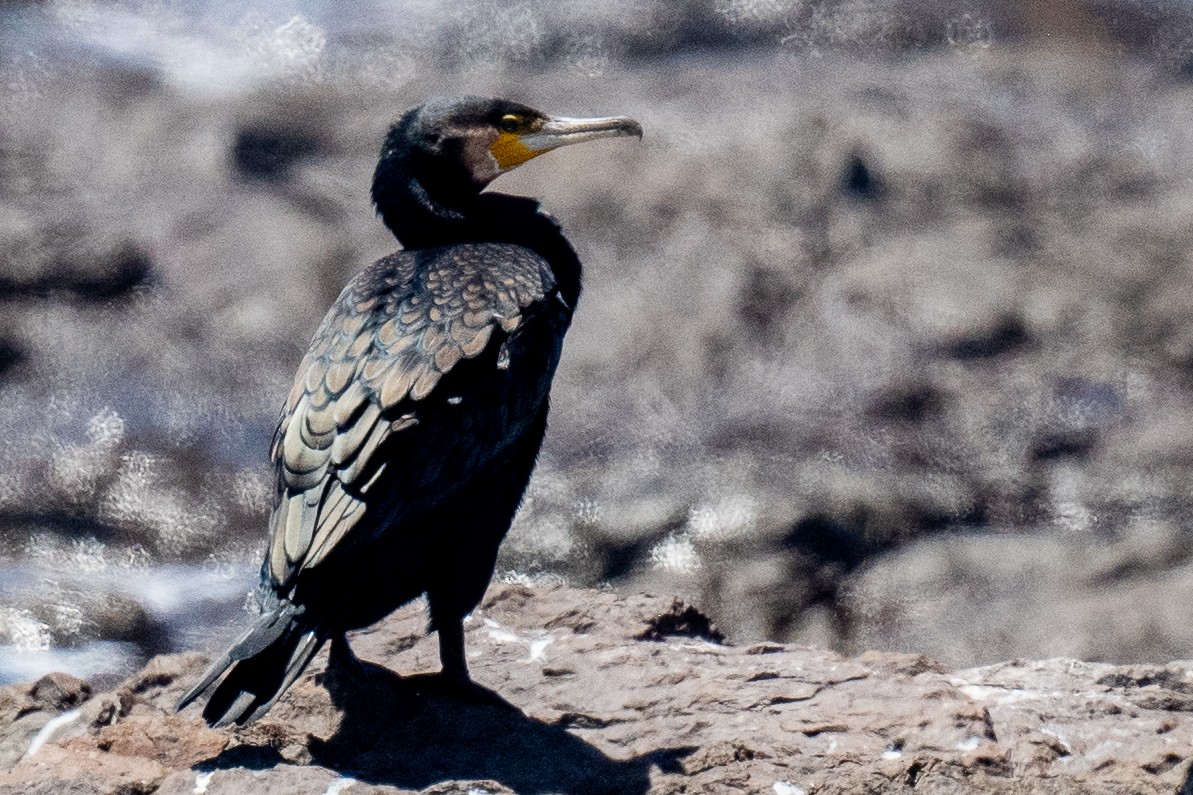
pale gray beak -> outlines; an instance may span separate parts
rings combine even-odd
[[[642,126],[635,120],[625,117],[579,118],[551,117],[536,131],[520,136],[520,142],[536,154],[563,146],[602,138],[635,136],[642,139]]]

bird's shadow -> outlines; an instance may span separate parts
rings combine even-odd
[[[309,747],[314,762],[361,781],[419,790],[447,781],[495,781],[523,795],[562,793],[569,795],[646,795],[652,765],[666,772],[680,772],[679,761],[695,749],[688,747],[661,749],[623,761],[615,760],[560,726],[529,717],[494,693],[484,698],[463,699],[444,690],[437,675],[402,677],[379,665],[353,660],[349,666],[341,662],[331,664],[322,679],[342,717],[337,732],[327,740],[311,739]],[[223,759],[227,752],[203,765],[208,769],[243,764],[244,760]],[[259,766],[270,766],[274,758],[261,757]]]

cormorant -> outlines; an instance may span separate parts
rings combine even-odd
[[[465,661],[463,618],[479,603],[493,573],[496,555],[526,488],[546,430],[549,389],[581,287],[581,263],[555,220],[540,211],[537,200],[482,191],[493,179],[551,148],[605,137],[642,135],[639,123],[624,117],[578,119],[549,116],[512,100],[472,98],[431,100],[403,114],[384,139],[371,190],[377,212],[404,248],[368,266],[350,281],[317,329],[282,412],[271,446],[277,486],[260,586],[261,615],[178,702],[180,710],[223,675],[202,711],[209,725],[243,724],[262,716],[288,688],[327,639],[346,647],[345,632],[369,625],[424,593],[429,597],[430,629],[438,632],[443,682],[468,691],[472,686]]]

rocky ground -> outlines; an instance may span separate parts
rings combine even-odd
[[[263,453],[292,373],[321,314],[350,274],[394,245],[369,208],[366,189],[382,130],[399,111],[433,93],[504,94],[557,113],[634,115],[646,138],[555,153],[500,181],[498,189],[544,197],[588,264],[587,286],[554,389],[552,426],[535,480],[501,557],[508,584],[494,589],[468,630],[476,677],[508,702],[507,708],[453,704],[417,675],[436,666],[417,608],[355,638],[367,668],[350,676],[321,660],[265,722],[242,732],[211,732],[168,706],[204,663],[199,653],[156,657],[132,677],[56,675],[0,691],[0,793],[503,792],[819,792],[1188,793],[1193,683],[1184,660],[1193,646],[1193,254],[1193,14],[1183,3],[1134,1],[746,0],[502,4],[366,3],[356,18],[206,2],[206,16],[154,1],[0,3],[0,681],[31,680],[52,667],[128,673],[161,652],[216,648],[251,585],[271,492]],[[701,616],[640,592],[676,594],[703,608],[733,645],[719,645]],[[557,581],[615,589],[572,591]]]
[[[604,142],[539,159],[495,187],[540,196],[564,224],[588,266],[587,284],[555,386],[551,429],[539,469],[501,559],[502,571],[685,595],[708,611],[733,641],[793,640],[857,654],[868,648],[925,653],[957,668],[1021,656],[1139,663],[1188,657],[1193,628],[1183,607],[1193,601],[1193,258],[1191,16],[1175,3],[1021,3],[724,1],[589,4],[568,13],[538,2],[364,31],[320,30],[316,18],[243,17],[220,38],[159,3],[62,1],[0,6],[0,642],[2,660],[111,643],[122,659],[204,647],[249,590],[271,492],[264,450],[294,369],[321,314],[350,274],[394,245],[369,208],[366,189],[382,130],[399,111],[433,93],[500,93],[564,114],[630,113],[646,126],[642,143]],[[71,46],[39,48],[20,25],[37,18]],[[243,79],[197,83],[193,68],[237,64]],[[174,566],[208,577],[162,607],[182,580]],[[141,58],[111,43],[140,30]],[[209,38],[228,48],[200,57]]]
[[[697,609],[671,598],[518,584],[495,587],[472,618],[467,635],[474,678],[500,696],[491,704],[460,703],[435,692],[435,641],[424,636],[422,610],[413,606],[351,639],[364,663],[319,660],[265,719],[240,731],[208,730],[192,708],[176,716],[171,705],[207,661],[198,653],[157,657],[134,676],[108,689],[60,674],[0,690],[0,793],[7,795],[341,793],[385,795],[466,793],[669,794],[986,793],[1178,794],[1193,791],[1188,772],[1193,736],[1193,663],[1117,667],[1060,659],[955,670],[921,655],[872,652],[849,658],[821,649],[775,644],[723,645],[715,627]]]

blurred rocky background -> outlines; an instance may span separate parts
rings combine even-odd
[[[647,130],[641,145],[596,144],[539,159],[494,187],[542,197],[587,262],[587,286],[556,383],[551,429],[538,471],[499,565],[504,576],[684,595],[710,613],[732,641],[786,640],[834,648],[923,652],[958,667],[1017,657],[1069,656],[1123,664],[1193,656],[1193,255],[1193,6],[1172,0],[1034,2],[943,0],[613,0],[609,2],[281,1],[48,0],[0,3],[0,682],[64,668],[82,676],[126,672],[148,653],[215,646],[237,621],[255,576],[271,494],[266,445],[294,370],[323,312],[355,269],[396,248],[367,201],[372,166],[386,123],[430,94],[495,93],[566,115],[632,114]]]

